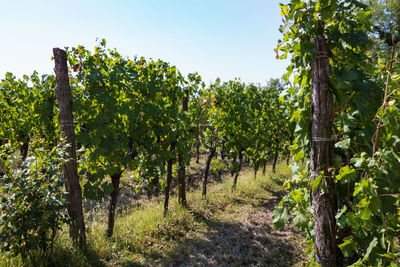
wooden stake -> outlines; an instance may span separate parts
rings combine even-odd
[[[67,147],[66,149],[68,162],[64,163],[64,173],[66,190],[68,194],[67,196],[68,206],[68,213],[71,219],[70,230],[70,235],[74,242],[76,242],[81,247],[85,246],[86,242],[85,228],[82,205],[82,190],[79,181],[77,169],[76,154],[75,135],[73,121],[73,114],[71,109],[72,97],[68,74],[67,59],[67,55],[65,51],[58,48],[54,48],[53,51],[55,63],[56,84],[55,93],[57,99],[60,112],[59,115],[61,127],[61,132],[63,137],[66,141]]]
[[[312,86],[312,122],[311,133],[312,139],[311,162],[311,182],[315,180],[322,172],[324,177],[316,189],[312,191],[312,200],[314,213],[315,227],[315,238],[316,262],[322,266],[336,266],[337,250],[336,236],[335,207],[335,192],[333,179],[330,170],[332,163],[332,149],[331,134],[333,114],[333,102],[332,94],[328,87],[329,81],[329,63],[327,41],[325,38],[318,38],[314,40],[318,54],[312,60],[311,64]]]

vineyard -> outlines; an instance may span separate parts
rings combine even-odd
[[[282,35],[275,51],[277,59],[291,58],[286,74],[280,79],[271,79],[264,85],[244,82],[239,79],[224,81],[218,79],[207,85],[198,73],[184,75],[171,63],[138,56],[131,59],[108,47],[104,38],[91,50],[83,46],[53,50],[54,74],[39,75],[36,71],[19,78],[8,72],[0,82],[0,232],[0,266],[183,266],[202,265],[225,266],[396,266],[400,265],[400,6],[399,0],[373,1],[368,5],[352,0],[332,0],[312,1],[292,0],[287,4],[280,4],[283,24],[280,28]]]

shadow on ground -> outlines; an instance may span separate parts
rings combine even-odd
[[[176,257],[167,261],[164,265],[167,266],[268,266],[292,266],[301,259],[300,254],[294,243],[298,233],[291,228],[274,229],[272,225],[272,214],[274,206],[279,202],[279,198],[273,198],[269,199],[265,199],[263,205],[255,210],[234,222],[230,223],[223,223],[206,218],[199,214],[196,216],[198,220],[206,223],[209,227],[209,232],[205,234],[203,238],[199,239],[186,239],[178,249]]]
[[[108,266],[102,261],[101,257],[97,254],[95,250],[89,247],[83,250],[77,250],[77,248],[65,248],[57,245],[53,251],[52,257],[42,266],[51,267],[60,267],[79,266],[102,267]],[[76,254],[82,254],[85,263],[81,262],[80,264]],[[60,261],[61,258],[64,261]]]

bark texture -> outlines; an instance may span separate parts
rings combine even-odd
[[[179,167],[178,176],[178,203],[182,206],[186,207],[187,206],[186,195],[186,168],[183,154],[181,152],[178,156],[178,163]],[[185,96],[182,101],[182,110],[184,116],[187,111],[188,111],[188,100],[189,91],[186,89],[184,90]],[[186,143],[186,139],[180,141]]]
[[[200,150],[201,143],[200,142],[200,138],[199,134],[197,134],[196,139],[196,163],[199,164]]]
[[[21,162],[24,162],[28,154],[29,146],[29,137],[28,139],[27,137],[28,141],[23,142],[21,146],[20,146]]]
[[[163,216],[166,217],[168,210],[169,201],[170,191],[172,179],[172,169],[174,161],[174,158],[170,158],[167,163],[167,184],[165,190],[164,209]],[[172,144],[170,150],[172,153],[175,149],[175,145],[173,144]]]
[[[329,266],[336,266],[337,250],[335,212],[335,192],[333,180],[330,170],[332,163],[332,151],[331,134],[333,113],[332,104],[332,94],[328,88],[329,80],[329,64],[327,40],[323,38],[318,38],[314,40],[318,54],[313,59],[311,63],[312,79],[312,122],[311,133],[312,139],[311,162],[311,181],[318,177],[320,172],[323,172],[325,177],[321,181],[319,185],[312,193],[312,199],[315,223],[315,238],[316,262],[324,267]]]
[[[237,183],[238,177],[242,167],[243,159],[243,152],[241,151],[239,151],[239,160],[238,169],[236,173],[235,174],[233,183],[232,188],[232,192],[235,191]]]
[[[205,199],[206,199],[207,187],[209,171],[212,158],[215,156],[216,150],[216,145],[213,145],[210,150],[209,154],[207,158],[206,163],[204,170],[204,175],[202,193],[202,198]]]
[[[74,242],[83,247],[86,243],[85,228],[82,205],[82,190],[79,181],[77,169],[75,135],[73,121],[73,114],[71,109],[72,97],[68,74],[67,61],[67,56],[65,51],[55,47],[53,50],[55,65],[56,83],[55,92],[60,112],[59,115],[62,135],[68,145],[66,149],[67,154],[66,157],[70,160],[64,164],[64,170],[65,184],[67,193],[68,209],[68,213],[71,218],[70,231],[70,235]]]
[[[119,189],[120,180],[122,173],[123,172],[119,172],[114,174],[111,176],[112,186],[113,184],[113,190],[110,195],[110,201],[108,213],[108,224],[106,232],[106,235],[109,239],[112,235],[115,221],[115,212],[119,194]]]
[[[179,168],[178,175],[178,202],[181,206],[185,207],[187,206],[186,195],[186,168],[182,154],[179,154],[178,157]]]
[[[263,159],[263,176],[265,176],[266,172],[266,168],[267,160],[265,159]]]

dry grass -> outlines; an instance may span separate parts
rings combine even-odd
[[[254,180],[251,169],[245,169],[239,178],[237,192],[231,193],[232,180],[229,174],[225,175],[220,183],[212,179],[208,188],[207,201],[201,200],[201,192],[196,186],[200,180],[201,162],[188,170],[191,180],[192,188],[187,195],[190,209],[183,209],[178,206],[176,197],[172,196],[170,204],[170,212],[167,218],[162,217],[162,199],[147,201],[143,199],[131,201],[132,206],[121,208],[117,216],[113,239],[105,239],[106,218],[104,208],[100,207],[91,212],[91,219],[88,223],[88,249],[83,252],[73,247],[65,230],[58,234],[53,257],[47,266],[186,266],[201,265],[224,266],[291,266],[302,261],[302,236],[291,228],[274,229],[272,225],[272,214],[274,205],[279,201],[284,179],[290,175],[290,171],[283,163],[279,164],[276,174],[271,174],[268,169],[266,176],[260,175]],[[11,259],[4,255],[0,255],[0,266],[21,266],[19,259]]]
[[[283,179],[289,174],[285,166],[281,164],[276,175],[267,174],[265,178],[262,174],[255,180],[250,170],[245,170],[240,177],[237,192],[230,193],[231,180],[210,188],[210,197],[207,203],[201,202],[199,209],[204,212],[197,215],[199,219],[205,221],[207,225],[207,230],[192,237],[189,235],[185,241],[178,249],[178,257],[164,264],[168,266],[290,266],[301,264],[303,239],[300,233],[289,227],[277,230],[272,227],[272,216],[274,207],[279,201],[282,190]],[[198,203],[199,199],[195,198],[193,203]]]

